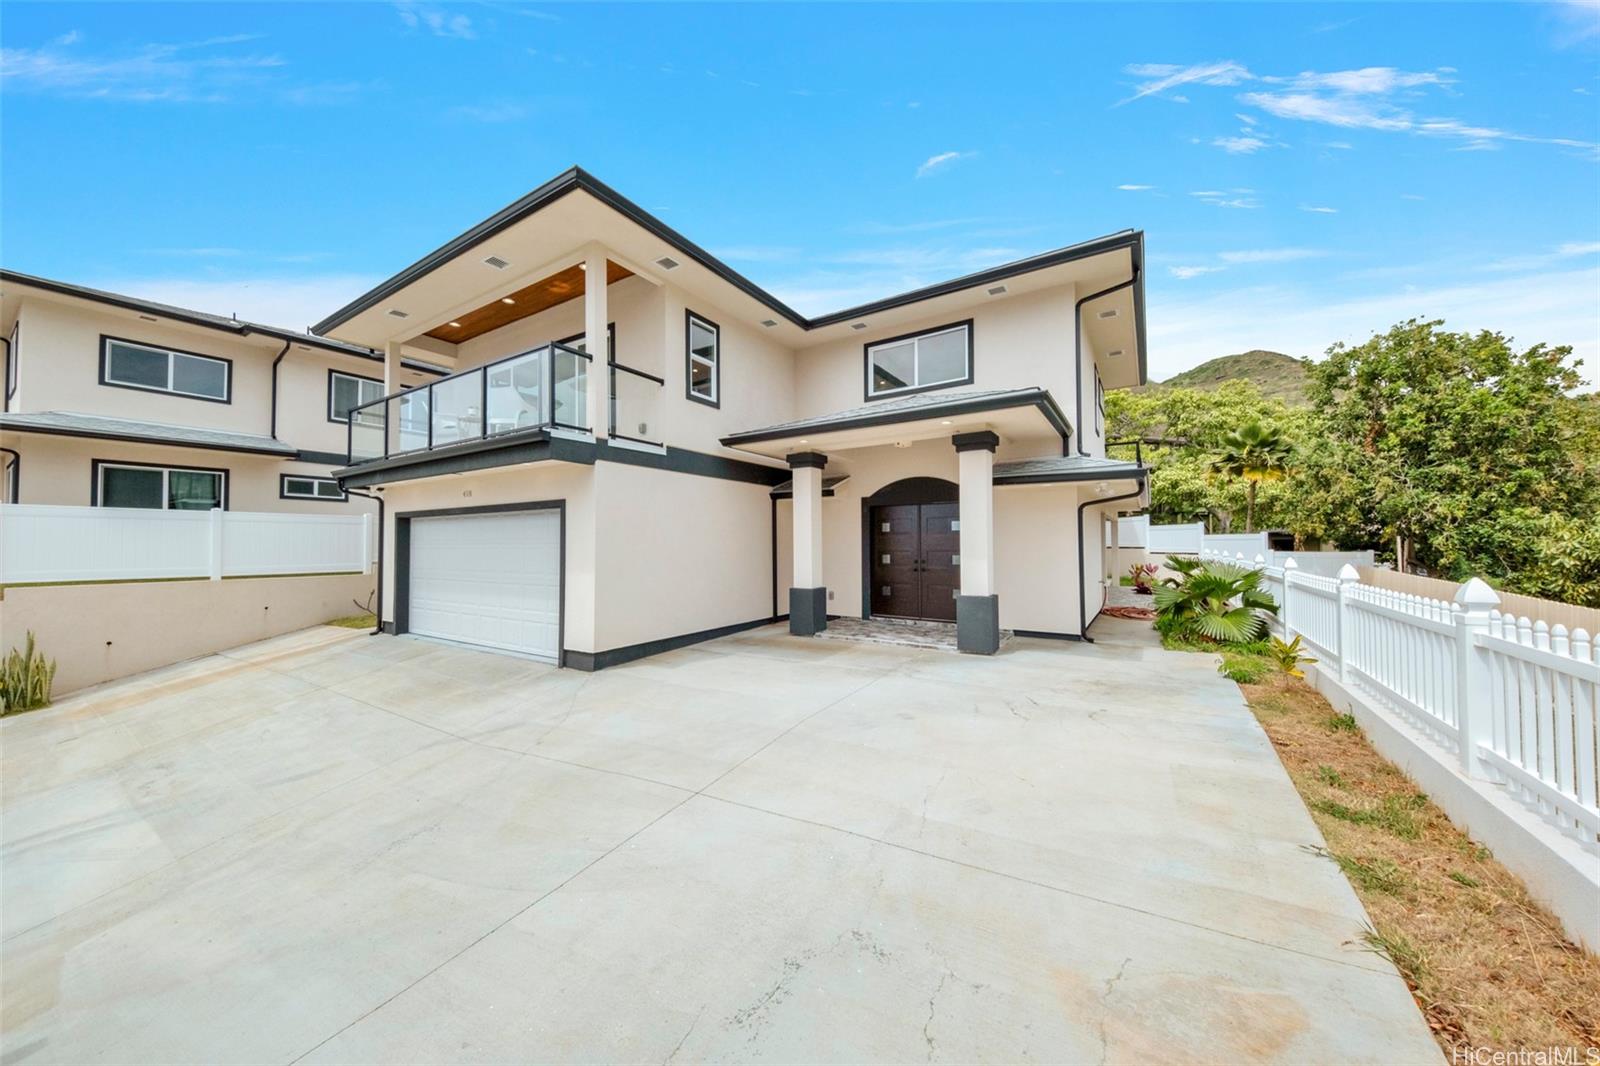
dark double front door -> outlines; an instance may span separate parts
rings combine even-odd
[[[960,585],[958,503],[944,503],[886,505],[873,507],[870,514],[871,587],[871,608],[874,615],[949,621],[956,619],[956,594]]]

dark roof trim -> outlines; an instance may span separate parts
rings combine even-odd
[[[223,317],[0,268],[0,281],[20,284],[58,294],[154,315],[158,317],[241,336],[260,335],[301,344],[326,351],[379,361],[385,358],[383,353],[348,343],[262,324]],[[411,360],[403,360],[403,366],[420,372],[444,375],[449,371]]]
[[[574,166],[438,248],[312,327],[314,333],[326,333],[375,305],[465,251],[483,243],[574,191],[584,191],[802,329],[812,330],[872,314],[1125,247],[1132,251],[1135,276],[1142,277],[1143,232],[1127,230],[891,297],[814,318],[805,317],[583,169]],[[1140,317],[1141,366],[1144,358],[1141,309]],[[1142,281],[1136,298],[1142,310]]]
[[[287,460],[296,459],[296,452],[291,448],[277,449],[259,448],[183,439],[162,438],[67,427],[12,424],[0,425],[0,432],[11,433],[29,433],[116,441],[174,448],[212,450],[241,454],[260,454]]]
[[[1030,388],[965,400],[956,395],[947,402],[873,412],[829,422],[823,421],[810,422],[799,427],[760,429],[723,437],[719,443],[727,447],[854,429],[911,422],[954,415],[958,416],[1034,405],[1064,441],[1069,439],[1072,431],[1068,420],[1048,391],[1040,388]]]
[[[1148,468],[1136,465],[1120,468],[1085,469],[1047,473],[1008,475],[996,473],[993,477],[993,483],[997,486],[1070,482],[1107,481],[1137,479],[1142,481],[1148,473]]]

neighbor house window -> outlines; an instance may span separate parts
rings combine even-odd
[[[716,407],[720,406],[720,329],[716,324],[691,312],[686,312],[686,370],[688,398]]]
[[[962,384],[972,383],[972,324],[968,321],[915,334],[892,338],[865,346],[867,399]]]
[[[385,394],[383,381],[330,370],[328,408],[328,419],[333,422],[348,423],[351,409],[379,400]]]
[[[231,402],[231,362],[225,359],[152,346],[104,336],[101,375],[102,384],[154,391],[219,402]]]
[[[208,510],[225,507],[227,471],[96,462],[96,502],[98,506],[107,507],[187,510]]]
[[[282,474],[280,478],[280,498],[340,501],[347,499],[346,493],[341,489],[337,481],[331,478]]]

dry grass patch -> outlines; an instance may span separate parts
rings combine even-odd
[[[1241,687],[1325,837],[1327,856],[1346,874],[1373,921],[1366,945],[1389,958],[1405,977],[1446,1055],[1456,1048],[1600,1047],[1600,959],[1570,944],[1556,919],[1530,897],[1519,880],[1464,834],[1403,774],[1372,748],[1351,716],[1338,713],[1308,685],[1280,674]]]

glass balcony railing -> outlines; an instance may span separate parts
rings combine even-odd
[[[659,446],[663,442],[659,426],[661,399],[665,381],[660,377],[612,361],[608,367],[610,372],[609,415],[609,437]]]
[[[387,457],[441,448],[466,441],[479,440],[529,429],[556,427],[586,432],[591,431],[586,407],[589,355],[567,345],[553,343],[353,408],[349,416],[348,460],[351,465]]]

